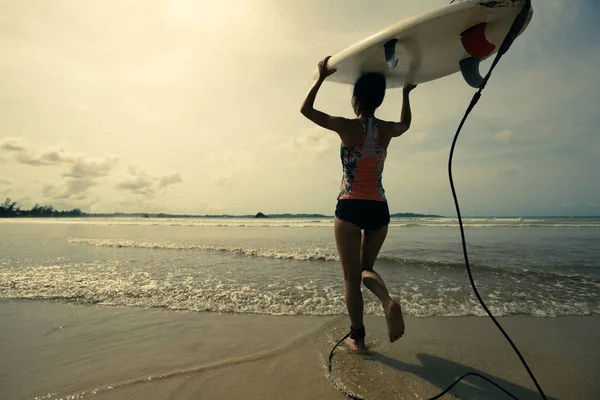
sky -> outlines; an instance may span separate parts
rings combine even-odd
[[[276,0],[223,0],[208,2],[192,0],[20,1],[0,0],[0,199],[10,197],[26,209],[37,204],[51,204],[59,209],[80,208],[87,212],[161,212],[190,214],[319,213],[333,215],[342,173],[337,134],[315,126],[298,112],[312,81],[316,62],[401,20],[447,3],[439,0],[327,0],[284,1]],[[597,73],[600,57],[600,3],[596,0],[533,0],[534,16],[529,27],[502,59],[461,134],[455,154],[454,176],[463,215],[482,216],[526,215],[565,216],[600,215],[600,78]],[[456,74],[420,85],[412,94],[413,122],[410,131],[390,144],[383,180],[391,212],[435,213],[454,217],[455,213],[447,175],[447,158],[453,136],[474,91]],[[351,118],[350,86],[326,82],[317,98],[316,107],[328,113]],[[401,90],[389,90],[377,115],[380,119],[397,120],[400,114]]]

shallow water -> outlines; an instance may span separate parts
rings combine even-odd
[[[346,312],[342,294],[342,276],[334,241],[331,219],[207,219],[160,219],[105,218],[85,219],[0,220],[0,298],[56,299],[75,302],[188,310],[280,315],[340,315]],[[543,316],[600,315],[600,218],[545,219],[537,218],[472,218],[465,221],[470,263],[479,290],[494,315],[526,315]],[[390,225],[389,233],[376,266],[393,295],[400,298],[406,314],[417,316],[434,316],[484,315],[483,311],[471,291],[464,265],[457,220],[449,218],[395,218]],[[366,313],[381,315],[380,304],[365,290]]]

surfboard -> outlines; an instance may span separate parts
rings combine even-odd
[[[510,29],[511,25],[524,6],[526,0],[460,0],[401,21],[333,55],[328,62],[329,67],[338,70],[326,80],[344,84],[353,84],[362,73],[377,72],[385,74],[388,88],[402,87],[408,83],[419,84],[430,81],[462,71],[467,83],[475,87],[478,78],[472,74],[479,74],[479,62],[488,58],[496,53]],[[534,12],[530,9],[520,34],[528,27]],[[314,77],[318,76],[317,69]]]

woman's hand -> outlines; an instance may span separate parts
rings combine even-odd
[[[319,79],[323,81],[329,76],[335,73],[337,69],[328,69],[327,63],[331,56],[327,56],[326,58],[318,63],[319,77]]]

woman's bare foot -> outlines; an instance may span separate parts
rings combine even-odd
[[[387,323],[389,340],[390,342],[394,342],[400,338],[404,333],[405,329],[405,325],[403,319],[401,308],[399,303],[392,299],[390,301],[383,305]]]
[[[365,354],[368,353],[368,349],[365,343],[364,338],[362,339],[354,339],[350,337],[349,337],[345,339],[344,343],[353,351],[361,354]]]

